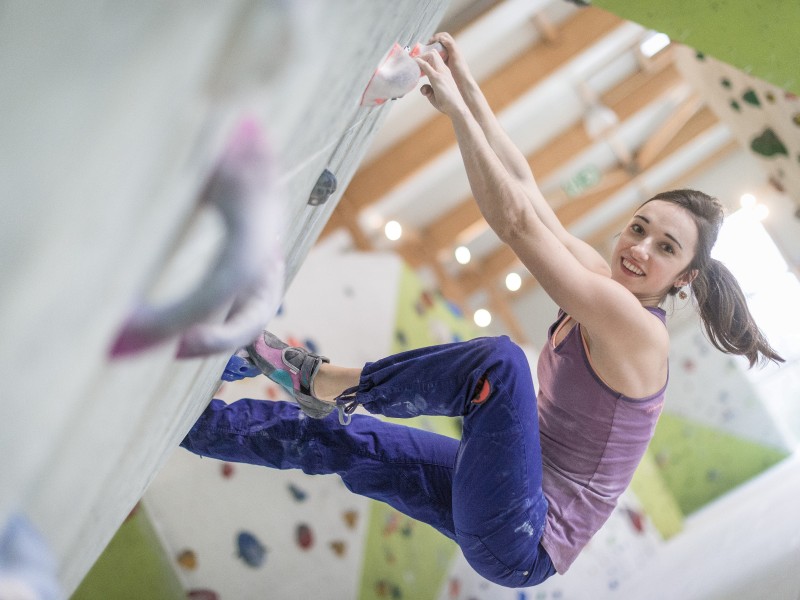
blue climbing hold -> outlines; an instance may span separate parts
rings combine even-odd
[[[237,537],[238,555],[249,567],[257,568],[263,565],[267,550],[254,535],[245,531],[241,531]]]
[[[261,373],[260,369],[247,359],[238,355],[234,355],[229,359],[221,378],[225,381],[235,381],[260,375]]]

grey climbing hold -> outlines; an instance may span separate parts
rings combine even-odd
[[[309,197],[308,204],[312,206],[317,206],[326,202],[333,192],[335,192],[337,185],[336,176],[327,169],[324,169],[314,186]]]

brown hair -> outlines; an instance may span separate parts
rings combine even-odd
[[[711,251],[723,222],[724,212],[721,203],[715,198],[696,190],[680,189],[657,194],[645,203],[655,200],[670,202],[682,207],[691,214],[698,230],[698,239],[694,257],[686,272],[697,269],[698,275],[690,284],[707,337],[715,347],[725,353],[745,356],[749,361],[751,367],[758,362],[774,361],[784,362],[783,358],[771,347],[755,322],[748,308],[744,294],[736,279],[724,264],[711,257]],[[668,293],[675,296],[679,288],[673,287]]]

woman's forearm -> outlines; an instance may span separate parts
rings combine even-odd
[[[451,116],[452,123],[472,192],[482,214],[491,228],[503,239],[516,228],[520,227],[526,218],[530,218],[530,203],[520,182],[510,174],[503,162],[489,142],[485,132],[470,109]]]
[[[574,254],[583,265],[595,272],[608,274],[608,264],[592,247],[569,233],[564,227],[540,190],[526,158],[513,142],[500,124],[477,83],[470,77],[458,82],[459,89],[466,104],[475,120],[480,127],[488,144],[508,174],[518,181],[540,221]]]
[[[491,147],[510,174],[521,181],[535,184],[534,178],[527,160],[502,127],[479,86],[471,77],[469,80],[459,82],[459,88],[466,103],[482,130]]]

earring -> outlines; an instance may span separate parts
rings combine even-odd
[[[681,300],[685,300],[688,296],[687,292],[682,288],[681,288],[678,294],[678,296]]]

